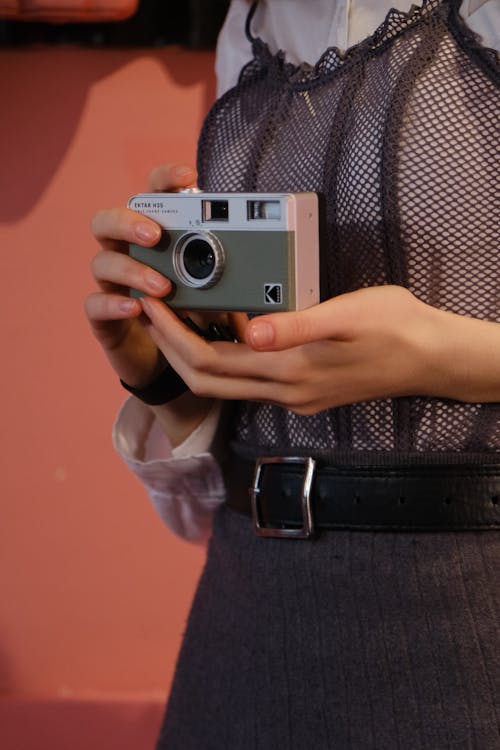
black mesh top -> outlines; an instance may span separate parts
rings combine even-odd
[[[208,191],[317,191],[326,197],[326,239],[328,296],[369,286],[395,283],[408,288],[421,300],[437,308],[500,323],[500,265],[498,247],[499,186],[497,176],[500,111],[498,93],[500,70],[497,52],[484,48],[459,17],[460,0],[426,0],[406,13],[392,10],[374,34],[342,55],[335,47],[327,50],[315,66],[287,64],[282,53],[272,55],[263,40],[253,39],[254,58],[242,71],[238,84],[215,103],[205,122],[198,147],[199,186]],[[248,455],[311,455],[342,463],[498,462],[500,451],[500,403],[471,403],[417,396],[364,402],[324,411],[313,416],[299,416],[273,405],[242,402],[238,407],[233,436],[236,449]]]

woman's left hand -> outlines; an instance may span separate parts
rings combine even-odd
[[[394,286],[382,286],[363,289],[337,297],[301,312],[276,313],[248,320],[244,314],[234,314],[232,318],[242,343],[205,341],[191,331],[160,300],[148,298],[143,299],[143,309],[149,320],[148,329],[159,348],[196,395],[233,400],[242,399],[273,403],[303,415],[309,415],[328,408],[355,402],[412,394],[438,394],[446,389],[446,377],[439,367],[439,311],[419,301],[405,288]]]

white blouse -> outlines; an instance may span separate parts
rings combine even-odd
[[[225,497],[224,483],[217,461],[210,451],[220,413],[221,404],[215,404],[205,421],[179,446],[173,449],[149,408],[132,396],[123,406],[113,428],[114,445],[123,459],[144,485],[159,516],[174,533],[191,541],[204,542],[210,533],[213,514]],[[374,2],[354,0],[260,0],[252,25],[252,34],[263,38],[273,51],[285,50],[287,59],[294,63],[307,62],[314,64],[328,47],[334,46],[343,51],[373,33],[392,6],[407,12],[412,4],[412,0],[378,0]],[[232,0],[217,46],[216,67],[219,95],[235,84],[241,68],[251,57],[251,47],[245,35],[245,22],[250,5],[247,0]],[[463,0],[461,13],[471,29],[480,35],[486,46],[500,49],[500,0]]]
[[[298,64],[304,61],[314,65],[328,47],[336,47],[343,52],[373,33],[383,21],[391,8],[407,12],[414,3],[410,0],[378,0],[370,2],[362,0],[261,0],[251,24],[252,35],[261,37],[269,46],[273,53],[284,49],[287,61]],[[246,19],[250,5],[249,0],[232,0],[225,22],[220,34],[217,49],[216,68],[219,95],[236,83],[239,72],[244,64],[252,58],[251,47],[244,33]],[[461,14],[471,29],[480,35],[485,45],[500,49],[500,0],[464,0],[461,7]]]

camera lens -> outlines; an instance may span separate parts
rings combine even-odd
[[[186,272],[195,279],[206,279],[213,272],[215,265],[215,255],[212,246],[204,239],[195,238],[190,241],[184,246],[183,261]]]
[[[224,250],[218,238],[210,233],[194,232],[182,235],[177,241],[173,254],[173,263],[175,271],[179,278],[185,285],[196,288],[208,288],[214,285],[221,277],[224,265]]]

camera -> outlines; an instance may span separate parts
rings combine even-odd
[[[193,190],[175,193],[138,194],[129,199],[128,207],[152,219],[162,227],[161,240],[149,249],[136,244],[129,245],[130,256],[155,269],[171,280],[174,290],[163,300],[174,309],[221,311],[242,311],[252,313],[298,310],[317,304],[320,299],[318,197],[316,193],[208,193]],[[131,296],[141,296],[140,292],[131,289]]]

